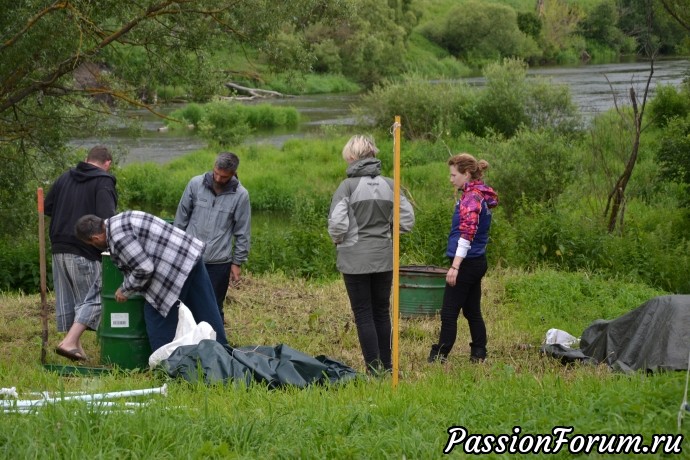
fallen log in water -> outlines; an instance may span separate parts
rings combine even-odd
[[[260,89],[256,88],[247,87],[231,82],[226,82],[225,86],[239,93],[245,94],[245,96],[222,97],[222,99],[238,99],[249,100],[259,98],[273,97],[284,98],[293,96],[283,94],[277,91]]]

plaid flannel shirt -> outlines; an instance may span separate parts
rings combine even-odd
[[[161,219],[152,215],[139,211],[128,211],[116,215],[105,221],[108,245],[112,261],[124,273],[124,280],[120,288],[123,295],[128,297],[136,293],[143,295],[150,304],[165,317],[178,300],[182,287],[192,269],[201,259],[204,248],[204,243]]]

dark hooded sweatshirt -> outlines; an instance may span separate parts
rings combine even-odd
[[[84,162],[79,162],[77,166],[62,174],[55,182],[47,195],[45,202],[45,214],[51,217],[49,233],[53,254],[62,253],[68,253],[82,256],[90,260],[101,260],[101,251],[78,240],[75,235],[75,224],[80,217],[87,214],[93,214],[105,219],[112,217],[115,213],[117,204],[116,181],[112,175],[97,166]]]

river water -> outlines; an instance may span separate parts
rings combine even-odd
[[[529,69],[529,74],[550,79],[555,83],[565,84],[569,86],[574,101],[586,119],[613,107],[615,93],[619,105],[629,105],[628,91],[632,84],[641,101],[650,68],[649,62],[637,62],[594,65],[583,65],[575,67],[546,67]],[[125,153],[123,164],[147,161],[162,163],[204,147],[206,143],[192,135],[157,131],[163,124],[159,118],[145,110],[135,110],[127,113],[141,120],[143,131],[141,137],[135,138],[124,128],[114,127],[107,138],[87,138],[73,141],[72,145],[87,148],[99,143],[103,143]],[[327,94],[258,101],[273,104],[295,106],[300,113],[303,122],[297,132],[258,134],[248,139],[245,143],[281,145],[288,139],[303,137],[319,129],[320,125],[351,125],[355,123],[350,109],[357,101],[359,96],[352,94]],[[689,60],[674,59],[656,61],[650,90],[651,96],[659,84],[679,86],[690,66]],[[483,85],[483,78],[470,78],[462,80],[469,84]],[[160,109],[164,113],[170,113],[176,106],[167,106]]]

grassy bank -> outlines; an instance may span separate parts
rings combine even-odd
[[[80,404],[51,406],[33,413],[0,416],[0,453],[7,458],[375,458],[441,458],[450,426],[463,426],[471,433],[513,434],[513,426],[520,426],[523,434],[548,434],[556,426],[573,426],[576,434],[641,433],[649,443],[653,433],[676,433],[676,413],[683,395],[685,373],[614,375],[605,366],[565,366],[538,353],[538,347],[548,327],[558,327],[578,336],[593,319],[616,317],[660,293],[642,285],[600,279],[584,273],[564,274],[543,269],[534,273],[492,270],[486,279],[483,304],[490,338],[490,359],[480,366],[468,363],[468,330],[461,319],[457,344],[447,365],[429,365],[425,359],[439,327],[437,317],[400,320],[400,384],[394,391],[389,379],[356,381],[343,386],[327,388],[268,390],[258,385],[248,388],[169,381],[159,373],[117,373],[94,377],[61,377],[40,367],[40,297],[5,294],[0,298],[0,334],[4,352],[0,360],[0,388],[16,387],[21,397],[29,391],[85,391],[91,393],[155,387],[168,383],[169,397],[148,397],[146,409],[106,414]],[[312,355],[323,354],[362,370],[362,359],[345,290],[340,280],[314,282],[290,279],[279,274],[259,275],[247,274],[241,285],[229,292],[225,323],[231,342],[243,345],[272,345],[283,343]],[[98,365],[98,345],[92,332],[84,345],[93,365]],[[51,311],[51,347],[58,342]],[[48,362],[67,363],[49,351]],[[553,458],[544,454],[536,456],[523,454],[517,457]],[[554,458],[571,458],[566,449]],[[453,450],[461,459],[463,445]],[[485,458],[507,458],[495,453]]]

